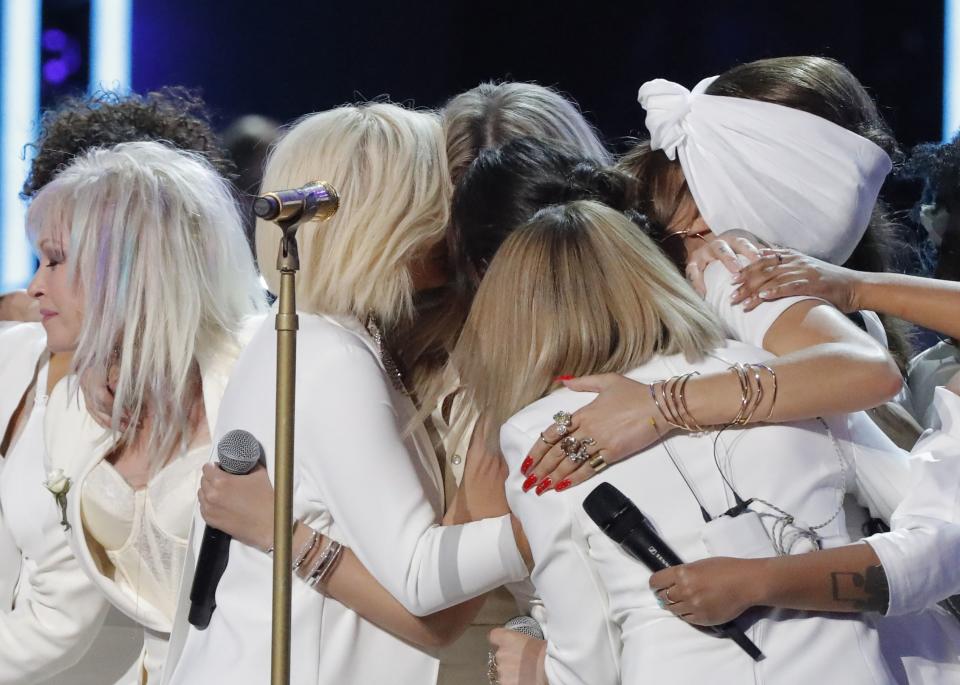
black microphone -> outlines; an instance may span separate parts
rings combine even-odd
[[[190,594],[191,604],[188,619],[190,624],[202,630],[208,626],[216,606],[215,596],[217,587],[228,563],[230,542],[232,538],[229,534],[207,525],[204,531]],[[263,452],[261,445],[249,432],[237,429],[229,432],[218,442],[217,449],[220,469],[232,474],[241,475],[249,473],[262,458]]]
[[[612,484],[605,482],[596,487],[584,500],[582,506],[589,517],[596,523],[603,533],[630,555],[641,562],[654,572],[684,563],[679,557],[658,535],[648,520],[631,500]],[[735,623],[729,622],[707,627],[714,632],[731,639],[755,661],[761,661],[765,656]]]
[[[336,190],[328,183],[321,181],[312,181],[301,188],[268,192],[256,198],[253,203],[253,212],[260,218],[272,221],[305,222],[313,219],[324,220],[332,216],[339,208],[339,196]]]

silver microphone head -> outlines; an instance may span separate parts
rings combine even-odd
[[[533,618],[526,615],[522,615],[510,619],[504,626],[505,629],[511,630],[540,640],[544,640],[544,635],[541,625]]]
[[[235,429],[224,435],[217,444],[217,453],[221,469],[231,474],[242,475],[249,473],[261,459],[263,455],[262,447],[256,438],[247,431],[240,429]]]

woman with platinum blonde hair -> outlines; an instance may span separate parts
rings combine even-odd
[[[240,349],[246,319],[264,309],[263,296],[228,184],[202,157],[153,142],[135,142],[91,151],[73,162],[35,196],[26,221],[43,260],[29,290],[39,301],[50,351],[73,353],[71,374],[53,389],[47,406],[45,432],[52,498],[56,496],[70,548],[82,569],[109,601],[144,628],[143,656],[124,682],[159,683],[179,592],[200,469],[209,454],[211,428],[232,362]]]
[[[292,602],[292,684],[435,683],[439,664],[431,650],[454,639],[471,619],[487,590],[527,576],[503,494],[503,472],[497,460],[477,455],[473,472],[444,517],[443,475],[426,425],[415,422],[417,387],[394,355],[398,332],[415,320],[414,294],[446,282],[446,272],[437,264],[448,219],[451,192],[438,117],[383,102],[341,107],[300,119],[282,138],[268,161],[263,188],[298,187],[315,178],[330,182],[341,194],[340,210],[326,224],[300,228],[301,270],[298,279],[299,328],[295,449],[294,530],[294,584]],[[201,511],[207,523],[233,535],[229,564],[218,587],[216,610],[206,630],[189,629],[170,681],[177,684],[222,681],[257,684],[268,681],[273,531],[272,485],[275,416],[263,398],[273,396],[276,355],[272,321],[258,330],[235,367],[213,438],[239,427],[252,433],[263,446],[267,468],[236,478],[207,465],[201,487]],[[279,230],[262,221],[257,226],[258,251],[265,266],[275,254]],[[266,279],[275,288],[279,274],[267,270]]]
[[[503,424],[499,442],[510,468],[519,472],[544,424],[564,422],[593,396],[557,386],[558,375],[616,373],[655,386],[670,377],[658,402],[677,422],[693,420],[683,401],[684,382],[694,374],[734,370],[745,382],[745,405],[733,421],[687,433],[671,433],[667,419],[646,417],[663,439],[636,457],[598,470],[595,480],[615,485],[640,508],[681,559],[717,565],[718,574],[693,588],[675,568],[655,574],[628,556],[595,525],[582,508],[591,488],[565,488],[531,498],[518,475],[507,480],[507,497],[528,536],[535,563],[532,578],[546,610],[547,650],[501,664],[501,683],[633,684],[659,678],[675,682],[744,682],[762,676],[776,683],[805,683],[814,678],[847,683],[895,682],[885,663],[870,617],[843,612],[883,611],[896,600],[884,590],[901,586],[906,567],[877,561],[873,544],[841,547],[849,542],[841,504],[847,489],[867,501],[878,492],[860,467],[882,449],[862,439],[876,431],[864,414],[747,426],[747,416],[768,412],[778,400],[755,390],[771,356],[755,346],[730,340],[694,290],[646,234],[643,217],[626,215],[598,202],[580,200],[546,207],[509,235],[488,268],[451,361],[459,372],[467,402],[482,407],[493,425]],[[741,626],[767,658],[758,665],[729,640],[690,627],[723,623],[754,607]],[[723,575],[724,556],[759,557],[747,576]],[[584,444],[565,445],[568,460],[593,462]],[[510,350],[488,335],[490,330],[511,330]],[[957,527],[944,522],[939,530],[956,546]],[[603,274],[603,278],[584,281],[584,274]],[[727,591],[710,593],[714,582]],[[720,604],[728,614],[711,613]]]

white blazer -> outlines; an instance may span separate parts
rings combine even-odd
[[[443,506],[442,481],[438,462],[422,425],[404,433],[416,412],[411,400],[390,385],[373,340],[355,318],[301,314],[297,351],[294,515],[350,548],[370,571],[411,613],[426,615],[527,575],[507,516],[461,526],[439,527]],[[272,559],[261,551],[233,541],[228,566],[217,589],[217,606],[208,629],[202,631],[178,622],[170,656],[170,682],[180,685],[219,682],[258,685],[269,681],[270,661]],[[295,577],[292,600],[292,685],[432,684],[437,680],[437,658],[383,631],[338,602],[311,589]],[[274,467],[275,334],[271,317],[253,338],[235,367],[222,407],[214,439],[237,427],[251,432],[262,443],[271,479]],[[181,652],[177,634],[186,626]]]
[[[61,469],[72,480],[67,500],[67,519],[71,527],[65,536],[83,571],[112,605],[144,629],[144,645],[140,662],[150,684],[160,682],[172,625],[159,609],[124,591],[110,578],[102,573],[96,545],[91,547],[84,531],[80,494],[87,476],[106,455],[113,444],[108,430],[100,426],[86,410],[83,395],[79,390],[76,377],[60,380],[49,398],[45,424],[48,470]],[[207,359],[197,359],[200,370],[205,411],[211,434],[216,423],[220,402],[231,369],[239,350],[239,346],[227,345]],[[139,682],[139,674],[133,673],[134,682]]]
[[[582,501],[598,482],[612,482],[640,507],[684,561],[692,561],[709,556],[700,536],[704,525],[697,504],[665,450],[667,444],[713,516],[735,504],[714,463],[712,435],[697,436],[675,435],[614,466],[582,487],[538,496],[522,492],[519,476],[508,479],[508,499],[527,532],[536,563],[533,579],[547,611],[547,670],[551,685],[669,682],[766,682],[787,685],[815,682],[887,683],[893,680],[883,661],[876,632],[861,617],[778,610],[752,610],[742,624],[768,658],[755,664],[730,641],[706,635],[660,608],[647,583],[650,572],[607,539],[582,511]],[[876,427],[860,414],[828,421],[843,457],[817,421],[727,431],[720,437],[719,464],[742,496],[764,498],[811,526],[832,517],[839,504],[837,484],[845,481],[864,501],[898,484],[880,479],[870,482],[861,481],[857,467],[871,458],[872,446],[853,437],[861,427],[870,436]],[[522,410],[501,429],[503,451],[514,474],[539,433],[557,410],[575,411],[595,396],[561,389]],[[626,375],[647,382],[689,371],[719,371],[736,361],[759,361],[770,355],[732,341],[715,356],[693,365],[678,357],[658,358]],[[849,543],[842,513],[819,532],[825,548]]]
[[[38,377],[37,400],[14,448],[0,464],[0,539],[0,685],[20,685],[53,680],[74,685],[90,685],[111,682],[128,668],[134,657],[114,640],[124,629],[100,630],[109,604],[83,572],[66,541],[53,495],[44,486],[43,406],[46,393],[44,370]],[[16,406],[31,383],[47,344],[44,332],[40,324],[23,324],[0,332],[0,425],[5,429]],[[107,641],[111,642],[110,659],[98,659],[96,653],[104,654]]]

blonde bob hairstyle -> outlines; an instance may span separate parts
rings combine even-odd
[[[112,427],[122,444],[131,442],[142,418],[151,419],[146,443],[159,465],[188,439],[189,415],[199,396],[193,370],[225,347],[235,345],[245,318],[265,308],[264,296],[229,185],[201,155],[176,150],[158,142],[135,142],[92,150],[77,159],[36,195],[28,211],[27,228],[35,244],[48,237],[62,248],[69,277],[82,295],[83,317],[71,370],[83,379],[88,373],[113,382]]]
[[[704,303],[660,249],[626,215],[596,201],[578,201],[545,208],[505,240],[482,280],[462,334],[452,355],[452,363],[459,373],[468,406],[480,409],[492,426],[500,426],[516,412],[548,393],[559,374],[582,375],[609,372],[622,373],[644,364],[655,355],[683,354],[693,361],[723,343],[724,334]],[[510,343],[505,345],[497,332],[509,332]],[[492,448],[497,446],[498,435],[488,435]]]
[[[519,82],[488,83],[479,85],[452,98],[441,111],[448,162],[453,183],[457,183],[470,165],[482,150],[501,146],[516,138],[531,137],[548,144],[559,145],[604,166],[612,164],[612,156],[601,141],[595,129],[588,123],[575,103],[556,90],[533,83]]]
[[[373,313],[386,328],[413,317],[413,283],[411,267],[442,240],[448,219],[452,191],[446,167],[439,118],[433,113],[409,110],[394,104],[381,102],[341,107],[305,117],[290,128],[276,146],[267,162],[262,188],[268,190],[298,187],[312,180],[329,181],[340,193],[339,211],[326,223],[304,226],[298,234],[301,269],[297,282],[298,309],[312,313],[351,314],[363,318]],[[277,292],[280,275],[275,266],[279,242],[279,228],[259,219],[256,228],[257,257],[270,290]]]

